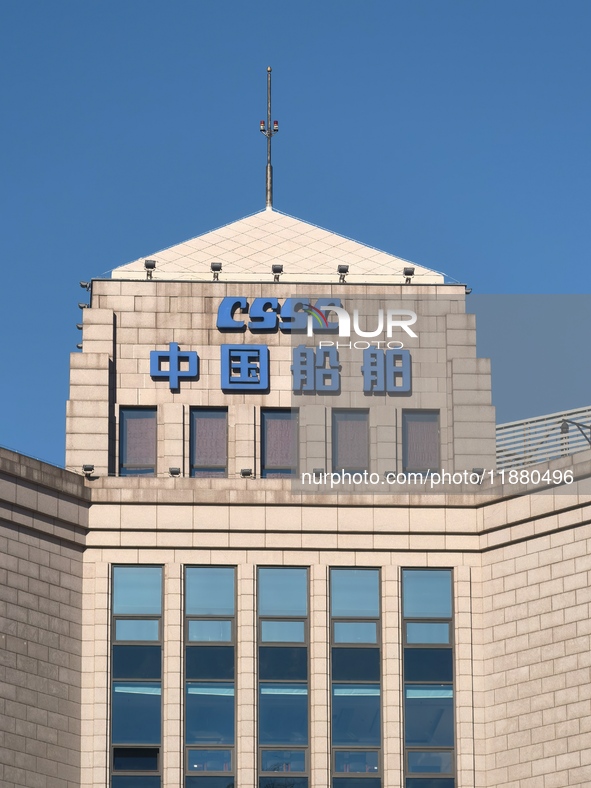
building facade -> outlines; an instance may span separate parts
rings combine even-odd
[[[442,275],[269,209],[114,271],[111,280],[93,280],[83,318],[82,352],[72,354],[65,472],[3,450],[0,454],[4,628],[3,785],[80,788],[329,788],[553,788],[591,785],[591,529],[589,524],[591,452],[561,457],[517,471],[497,471],[489,360],[477,358],[475,317],[466,312],[465,286],[445,284]]]

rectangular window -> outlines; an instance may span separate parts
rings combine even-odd
[[[160,749],[162,738],[162,648],[161,644],[162,586],[162,566],[114,566],[112,573],[112,630],[114,634],[111,645],[111,788],[122,788],[126,786],[152,786],[160,788]]]
[[[381,660],[380,637],[380,574],[378,569],[334,569],[330,571],[331,656],[332,788],[381,788]]]
[[[126,408],[120,408],[119,476],[155,476],[156,472],[157,442],[157,433],[156,408]]]
[[[293,476],[297,473],[298,461],[299,422],[297,409],[262,409],[261,414],[261,477],[266,478],[277,478]]]
[[[227,477],[227,439],[228,411],[224,408],[192,408],[190,412],[190,476],[195,477]]]
[[[235,755],[235,567],[186,567],[185,577],[185,788],[230,788],[234,785]]]
[[[337,472],[361,472],[369,470],[369,410],[334,410],[332,414],[332,471]]]
[[[440,445],[439,422],[439,411],[404,411],[402,415],[403,472],[425,473],[438,471],[440,467]]]
[[[403,644],[404,728],[406,788],[455,788],[454,752],[455,743],[454,724],[453,645],[451,640],[452,626],[452,573],[450,569],[403,569],[402,577]]]

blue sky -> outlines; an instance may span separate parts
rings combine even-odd
[[[77,303],[86,297],[78,282],[264,208],[265,145],[257,124],[265,114],[266,66],[273,65],[273,114],[281,124],[274,146],[275,206],[280,210],[445,273],[482,293],[590,293],[590,167],[591,112],[589,101],[591,6],[588,1],[500,0],[343,0],[263,2],[185,0],[4,0],[0,5],[0,209],[2,218],[0,444],[62,464],[69,356],[79,340]],[[591,402],[579,369],[589,365],[587,341],[575,340],[585,358],[575,358],[563,408]],[[572,340],[562,331],[550,332],[556,353]],[[508,409],[502,421],[529,415]]]

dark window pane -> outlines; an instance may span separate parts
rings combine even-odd
[[[234,679],[234,646],[186,646],[186,679]]]
[[[115,619],[115,640],[122,641],[159,641],[159,623],[158,619]]]
[[[191,409],[191,476],[225,475],[227,468],[227,410],[202,408],[204,409]]]
[[[113,646],[113,679],[129,679],[133,678],[146,679],[161,679],[161,646]]]
[[[347,648],[339,647],[332,649],[332,680],[337,681],[371,681],[380,682],[380,650],[376,648]]]
[[[286,777],[264,776],[259,778],[259,788],[308,788],[308,778],[304,777]]]
[[[433,774],[445,774],[453,772],[453,755],[451,751],[408,751],[408,771],[412,773]]]
[[[303,643],[305,640],[305,622],[301,621],[283,621],[263,620],[261,623],[261,638],[263,642],[282,642]]]
[[[259,647],[259,678],[263,680],[307,680],[307,647],[274,647]]]
[[[193,749],[189,749],[188,756],[187,767],[188,771],[211,772],[231,772],[231,750],[213,749],[215,750]]]
[[[305,750],[264,750],[261,754],[261,767],[263,772],[305,772]]]
[[[380,687],[375,685],[351,684],[340,685],[334,684],[333,689],[332,712],[332,727],[333,745],[349,746],[354,745],[368,745],[379,746],[381,737],[380,730]]]
[[[162,568],[155,566],[115,566],[113,570],[113,615],[160,615],[162,606]]]
[[[303,568],[277,568],[265,567],[259,569],[258,578],[258,598],[259,616],[300,616],[305,617],[307,613],[307,570]]]
[[[352,411],[334,411],[332,421],[332,469],[339,472],[343,470],[351,472],[369,470],[369,413],[365,411]]]
[[[156,428],[156,408],[120,408],[120,476],[139,475],[154,475],[156,464],[157,433]]]
[[[117,771],[157,771],[159,750],[155,748],[122,748],[116,747],[113,752],[113,768]]]
[[[294,684],[280,683],[278,684],[261,684],[259,688],[259,743],[264,744],[295,744],[306,745],[308,741],[308,699],[307,684]]]
[[[372,569],[332,569],[330,590],[331,596],[331,615],[335,617],[379,618],[379,571]]]
[[[403,412],[403,472],[423,472],[439,470],[440,462],[439,413],[435,411]]]
[[[405,740],[407,746],[453,747],[454,743],[453,698],[453,690],[450,686],[418,685],[405,687]]]
[[[161,740],[161,687],[159,682],[113,682],[112,723],[112,740],[114,744],[159,744]]]
[[[261,460],[263,477],[271,477],[277,475],[293,475],[297,468],[298,446],[298,410],[262,410],[262,433]]]
[[[450,640],[449,623],[406,622],[406,639],[409,644],[449,644]]]
[[[188,640],[192,642],[231,642],[232,638],[232,625],[230,620],[190,620],[188,623]]]
[[[455,778],[407,778],[405,784],[406,788],[455,788]]]
[[[453,682],[453,669],[452,652],[450,648],[445,649],[433,648],[404,648],[404,673],[405,681],[422,682]]]
[[[234,685],[230,683],[201,683],[191,682],[186,685],[186,740],[188,744],[234,744]]]
[[[338,777],[340,778],[333,778],[332,784],[333,788],[381,788],[381,778],[371,777],[373,778]]]
[[[450,618],[452,613],[452,595],[451,570],[409,570],[403,570],[403,614],[405,618]]]
[[[376,622],[334,622],[334,643],[362,643],[373,644],[377,643],[377,626]]]
[[[112,788],[160,788],[161,784],[161,777],[156,775],[150,776],[143,775],[141,776],[114,775],[111,780],[111,784]]]
[[[186,615],[234,616],[234,576],[235,572],[233,567],[189,567],[186,571]]]
[[[370,773],[378,771],[378,751],[372,751],[355,750],[347,751],[341,751],[337,750],[335,753],[335,772],[340,773]]]
[[[197,776],[187,776],[185,779],[185,784],[186,788],[234,788],[235,782],[235,778],[232,776],[212,776],[201,775]]]

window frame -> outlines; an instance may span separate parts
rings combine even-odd
[[[295,478],[298,476],[300,464],[299,437],[300,425],[299,408],[261,407],[260,412],[260,478]],[[267,463],[266,454],[266,443],[265,420],[266,416],[273,414],[283,414],[289,414],[292,418],[289,420],[295,421],[295,431],[296,435],[295,440],[295,467],[288,468],[285,466],[270,467]]]
[[[152,478],[157,476],[158,456],[158,410],[157,406],[120,406],[118,417],[118,463],[117,465],[119,477],[132,477],[136,476],[143,477]],[[141,412],[153,414],[155,438],[154,441],[154,464],[131,464],[124,462],[124,448],[127,454],[127,436],[124,437],[126,426],[127,415],[132,412],[137,413]]]
[[[229,414],[228,407],[220,406],[213,407],[201,406],[197,406],[189,408],[189,476],[192,478],[228,478],[228,447],[229,425]],[[199,413],[210,412],[225,413],[225,462],[224,466],[218,466],[211,465],[205,466],[198,466],[194,464],[195,447],[194,428],[194,420]],[[214,471],[209,474],[208,471]]]
[[[401,451],[402,463],[402,472],[408,474],[412,473],[421,474],[428,477],[433,473],[439,472],[441,468],[442,448],[441,443],[441,409],[402,409],[401,428],[402,452]],[[408,467],[408,456],[407,417],[419,414],[436,416],[437,430],[437,454],[438,458],[437,463],[437,467],[433,468],[425,469],[412,468]]]
[[[331,467],[333,473],[347,473],[351,474],[360,473],[369,473],[371,468],[371,454],[370,450],[371,444],[370,413],[370,408],[332,408],[331,413]],[[355,467],[343,467],[337,465],[338,456],[338,430],[337,425],[339,416],[343,414],[352,414],[364,414],[366,418],[367,432],[367,463],[365,468]]]

